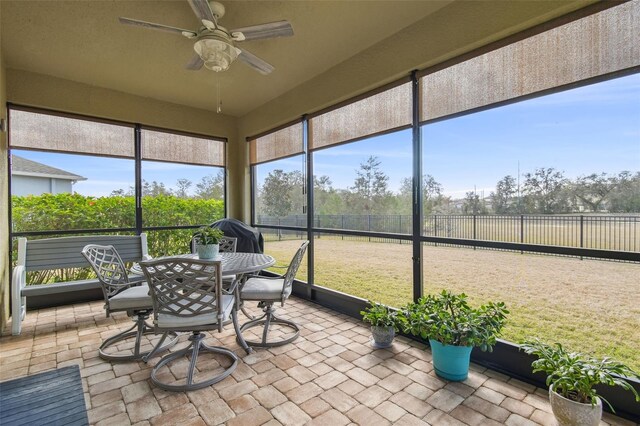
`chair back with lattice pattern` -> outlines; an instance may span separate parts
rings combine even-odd
[[[129,287],[130,285],[126,269],[124,264],[120,256],[114,246],[110,245],[105,246],[101,245],[89,244],[84,247],[81,253],[87,260],[96,274],[98,279],[102,285],[105,301],[119,292]]]
[[[235,237],[229,237],[225,236],[220,239],[219,246],[219,252],[222,253],[234,253],[236,252],[237,242],[237,238]]]
[[[170,315],[174,317],[191,317],[214,314],[218,320],[218,328],[221,332],[223,320],[221,263],[181,257],[169,257],[160,259],[140,262],[140,266],[147,278],[153,303],[154,316],[157,324],[158,315]]]
[[[222,236],[219,241],[219,253],[235,253],[237,245],[237,237],[232,237]],[[191,252],[196,254],[197,247],[199,243],[199,239],[197,236],[193,236],[191,244]]]
[[[290,289],[300,266],[304,257],[306,251],[310,241],[305,241],[299,248],[293,258],[284,276],[283,289],[283,301],[291,293]]]

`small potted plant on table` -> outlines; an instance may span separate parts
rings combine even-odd
[[[363,316],[363,321],[371,324],[371,330],[373,339],[372,346],[375,348],[387,348],[391,346],[395,336],[396,326],[396,312],[392,310],[387,306],[370,301],[370,306],[359,313]]]
[[[608,401],[598,394],[594,386],[601,384],[613,386],[620,386],[624,389],[632,391],[637,401],[640,401],[640,396],[636,390],[624,377],[640,379],[637,373],[625,365],[609,358],[599,359],[576,352],[567,352],[560,343],[556,343],[552,346],[543,343],[536,339],[522,343],[521,347],[526,353],[538,356],[536,360],[532,362],[533,372],[543,372],[547,374],[546,383],[549,387],[549,394],[550,404],[554,415],[561,426],[599,426],[602,414],[602,399],[614,411]]]
[[[208,260],[218,258],[220,240],[224,235],[223,231],[219,229],[206,226],[202,226],[193,235],[195,242],[198,255],[198,258]]]
[[[436,374],[445,379],[452,381],[461,381],[467,379],[470,362],[470,355],[473,347],[480,347],[482,351],[491,350],[504,325],[508,312],[503,302],[494,303],[492,302],[474,309],[468,305],[465,294],[454,294],[444,290],[438,295],[430,295],[420,298],[417,303],[409,303],[398,317],[399,328],[403,331],[429,340],[432,351],[433,363]]]

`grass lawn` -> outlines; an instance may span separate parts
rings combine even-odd
[[[502,338],[517,343],[527,337],[538,337],[547,342],[559,342],[574,350],[601,356],[609,356],[626,363],[636,371],[640,370],[640,265],[616,262],[460,248],[425,246],[423,266],[425,293],[433,293],[445,288],[455,292],[465,292],[474,305],[491,301],[504,301],[511,313]],[[412,298],[411,246],[407,244],[383,244],[323,237],[315,241],[315,279],[317,284],[367,299],[373,299],[396,307],[404,304]],[[287,241],[267,241],[265,251],[277,258],[279,264],[287,264],[300,244],[299,240]],[[306,261],[299,270],[298,278],[306,281]]]

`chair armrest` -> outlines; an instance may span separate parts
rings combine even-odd
[[[238,286],[239,281],[238,279],[234,279],[230,285],[226,288],[223,287],[222,290],[223,293],[228,295],[233,294],[235,294],[235,292]]]
[[[278,269],[285,270],[285,274],[287,269],[288,271],[289,266],[288,265],[282,266],[274,266],[276,265],[269,267],[270,268],[266,270],[268,271],[270,269]],[[278,275],[284,275],[284,273],[280,274]]]
[[[129,284],[133,286],[147,283],[147,279],[145,275],[141,275],[137,274],[133,273],[135,274],[131,274],[128,276],[129,282]]]
[[[19,265],[14,268],[12,275],[12,290],[11,294],[12,300],[12,335],[19,335],[21,331],[21,323],[26,313],[26,298],[22,296],[22,290],[26,285],[26,271],[24,265]]]
[[[26,271],[24,265],[17,265],[13,270],[12,280],[13,290],[16,290],[17,293],[20,294],[21,289],[26,286]]]
[[[284,275],[277,274],[274,276],[267,276],[256,274],[252,274],[250,275],[246,275],[244,281],[245,281],[251,278],[271,279],[275,280],[276,279],[283,279],[284,277]]]

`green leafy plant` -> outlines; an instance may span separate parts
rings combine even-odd
[[[491,303],[475,308],[470,307],[467,301],[467,297],[464,293],[456,294],[443,290],[439,295],[428,295],[419,299],[417,303],[412,302],[406,305],[398,319],[400,328],[405,332],[427,339],[433,339],[445,345],[480,347],[482,351],[491,350],[505,323],[508,312],[503,302]]]
[[[359,313],[363,316],[363,321],[369,323],[373,326],[386,327],[393,327],[397,332],[396,319],[396,312],[392,310],[387,306],[375,302],[369,301],[370,306]]]
[[[636,399],[640,403],[640,396],[635,389],[624,377],[640,379],[638,373],[621,363],[606,357],[601,359],[575,352],[568,352],[560,343],[556,343],[552,346],[542,343],[538,338],[521,343],[521,349],[528,353],[539,357],[532,362],[533,372],[543,372],[547,374],[546,385],[552,386],[553,390],[565,398],[581,403],[596,405],[598,397],[606,402],[613,412],[613,408],[606,399],[599,395],[594,387],[599,384],[622,387],[623,389],[632,391]]]
[[[220,240],[224,235],[223,231],[217,228],[213,228],[208,226],[203,226],[198,229],[192,236],[197,239],[199,245],[208,245],[219,244]]]

